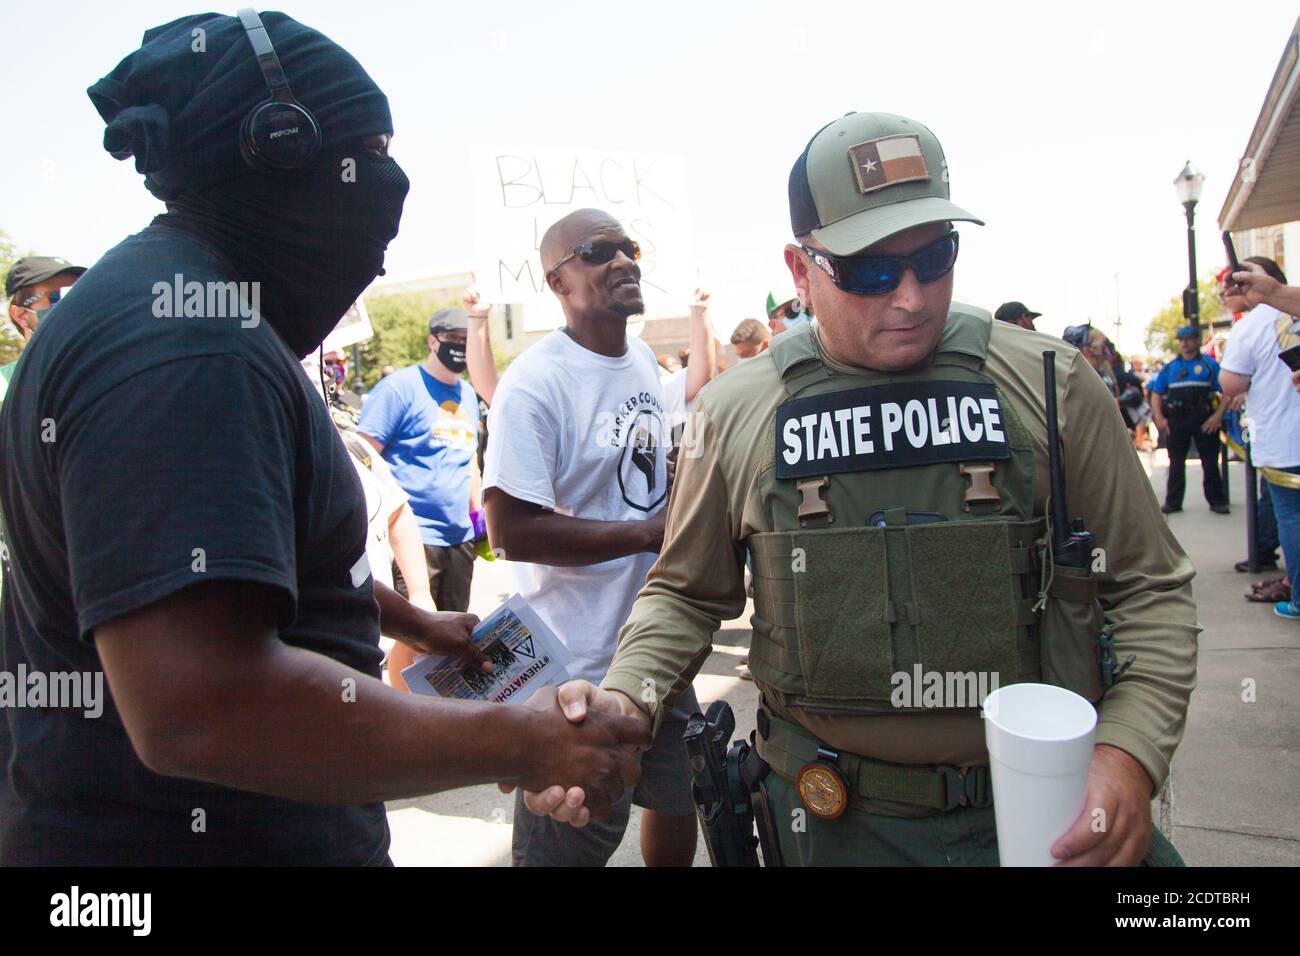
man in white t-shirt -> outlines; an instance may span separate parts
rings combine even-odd
[[[1300,582],[1300,477],[1290,482],[1290,475],[1300,476],[1300,398],[1291,385],[1291,369],[1277,356],[1280,351],[1300,343],[1300,320],[1264,303],[1258,304],[1233,327],[1221,365],[1220,384],[1226,396],[1247,394],[1245,422],[1251,444],[1251,460],[1269,482],[1279,536],[1293,599],[1275,603],[1275,613],[1282,617],[1300,621],[1300,606],[1295,600]],[[1265,260],[1278,273],[1272,277],[1285,284],[1285,278],[1271,260]],[[1259,259],[1250,260],[1267,269]]]
[[[544,234],[540,252],[547,283],[562,304],[567,324],[527,350],[508,367],[497,388],[490,414],[484,481],[486,514],[491,544],[520,568],[519,590],[572,652],[571,676],[598,683],[612,660],[619,632],[661,546],[670,478],[667,454],[671,446],[656,358],[644,341],[626,336],[627,319],[645,310],[640,287],[639,249],[615,219],[598,210],[580,210],[560,220]],[[633,801],[644,808],[641,846],[647,865],[690,865],[695,851],[696,827],[683,735],[686,717],[698,706],[688,686],[641,762],[642,773],[635,790],[616,801],[611,816],[578,829],[530,813],[517,797],[512,857],[514,865],[604,865],[622,840]],[[583,803],[581,791],[570,791],[575,808]]]

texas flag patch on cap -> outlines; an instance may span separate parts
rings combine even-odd
[[[896,134],[857,144],[849,148],[849,156],[855,171],[860,191],[865,194],[896,184],[913,181],[928,181],[930,177],[918,136],[914,134]]]

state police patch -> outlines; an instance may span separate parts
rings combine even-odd
[[[920,381],[867,387],[793,399],[778,406],[775,419],[776,477],[783,479],[961,461],[1010,459],[1000,400],[992,383],[945,381]]]

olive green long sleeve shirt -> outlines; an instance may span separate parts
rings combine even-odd
[[[1195,676],[1198,628],[1190,584],[1194,569],[1167,527],[1112,395],[1079,353],[1054,337],[994,322],[985,369],[1030,431],[1034,445],[1036,514],[1042,514],[1049,486],[1041,352],[1055,348],[1059,412],[1069,516],[1082,516],[1100,551],[1099,598],[1113,633],[1117,659],[1136,658],[1100,703],[1096,742],[1119,747],[1139,761],[1159,788],[1182,735]],[[624,693],[654,717],[657,727],[666,707],[693,679],[711,649],[712,637],[722,621],[737,617],[746,605],[743,580],[747,536],[766,529],[758,491],[763,448],[774,439],[775,412],[787,397],[774,362],[765,354],[714,379],[697,397],[671,495],[663,548],[620,634],[620,645],[602,686]],[[897,763],[987,763],[982,720],[975,714],[826,715],[778,705],[777,696],[759,684],[769,705],[835,749]],[[850,371],[823,354],[832,371]]]

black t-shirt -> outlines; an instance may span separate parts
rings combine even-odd
[[[280,637],[288,644],[323,654],[373,677],[380,676],[378,611],[364,561],[366,517],[363,493],[328,413],[294,356],[264,319],[164,317],[175,282],[229,282],[224,266],[198,241],[157,223],[115,247],[73,287],[25,348],[0,417],[0,488],[8,559],[4,568],[0,672],[101,672],[93,629],[202,580],[235,579],[273,586],[280,594]],[[364,864],[385,862],[389,840],[383,804],[321,806],[153,774],[135,754],[104,681],[102,717],[87,718],[80,709],[0,707],[0,864]]]

